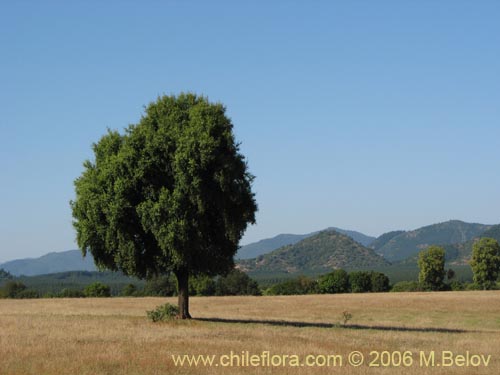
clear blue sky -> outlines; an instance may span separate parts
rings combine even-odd
[[[90,146],[109,128],[120,129],[139,120],[144,106],[159,95],[193,91],[225,104],[252,173],[256,175],[255,189],[259,205],[258,224],[248,229],[243,244],[281,233],[303,233],[331,226],[357,230],[374,236],[393,229],[409,229],[450,219],[489,223],[500,223],[500,1],[404,1],[387,1],[165,2],[161,1],[3,2],[0,6],[0,169],[0,261],[76,248],[68,201],[74,197],[73,180],[81,173],[83,160],[92,156]]]

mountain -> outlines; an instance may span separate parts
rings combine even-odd
[[[299,235],[297,234],[280,234],[274,237],[258,241],[241,247],[236,255],[235,259],[251,259],[270,252],[286,245],[293,245],[307,238],[319,233],[320,231]],[[367,246],[376,239],[375,238],[356,231],[346,230],[334,227],[330,227],[324,230],[334,230],[340,233],[348,236],[365,246]]]
[[[383,234],[377,238],[369,244],[369,247],[373,249],[377,252],[377,251],[388,243],[395,237],[405,232],[403,231],[399,230],[397,231],[393,231]]]
[[[493,227],[493,226],[474,223],[467,223],[455,220],[445,222],[427,226],[411,231],[401,233],[394,236],[387,234],[390,239],[376,249],[376,252],[392,262],[399,261],[415,256],[422,250],[431,245],[457,245],[457,251],[459,251],[458,244],[463,244],[481,235]]]
[[[80,250],[69,250],[69,251],[49,253],[38,258],[31,258],[15,260],[0,264],[0,269],[3,269],[16,276],[22,275],[29,276],[53,273],[71,271],[96,271],[92,256],[89,253],[84,259]]]
[[[289,273],[315,272],[320,273],[327,272],[339,268],[365,268],[385,266],[390,264],[384,259],[372,250],[355,241],[350,237],[333,230],[326,230],[306,238],[293,245],[287,245],[271,252],[253,259],[241,260],[237,263],[237,267],[246,272]]]

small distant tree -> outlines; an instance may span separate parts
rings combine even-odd
[[[450,268],[451,269],[448,269],[446,274],[448,282],[449,281],[451,281],[456,275],[455,271],[454,270]]]
[[[100,282],[95,282],[85,287],[84,291],[84,295],[87,297],[110,297],[111,295],[110,287]]]
[[[137,287],[133,284],[131,283],[127,285],[122,289],[121,294],[123,296],[135,296],[137,292]]]
[[[215,288],[216,292],[216,295],[260,295],[261,293],[257,283],[252,279],[245,273],[237,269],[233,269],[226,277],[221,277],[217,280]]]
[[[205,275],[198,275],[198,276],[190,278],[189,284],[190,290],[190,295],[207,296],[211,296],[215,295],[216,291],[216,282],[213,277]]]
[[[493,288],[498,277],[500,269],[500,245],[495,239],[489,238],[482,238],[473,245],[472,259],[470,263],[473,273],[473,277],[474,281],[480,288],[484,290]]]
[[[146,296],[162,296],[167,297],[176,295],[177,293],[175,278],[172,274],[167,274],[165,275],[157,276],[149,278],[146,282],[143,293]]]
[[[372,288],[371,281],[371,276],[369,272],[361,271],[356,271],[349,274],[349,282],[351,289],[352,293],[361,293],[370,292]]]
[[[320,277],[318,281],[318,288],[320,293],[347,293],[349,290],[349,275],[345,270],[339,269],[327,274]]]
[[[318,289],[317,281],[305,276],[299,276],[299,277],[275,284],[266,290],[266,295],[297,295],[312,294],[317,293]]]
[[[17,298],[19,294],[26,290],[26,284],[25,286],[22,282],[16,281],[7,281],[3,287],[0,291],[0,295],[4,298]]]
[[[444,285],[444,280],[446,272],[444,267],[445,263],[445,251],[442,247],[436,246],[431,246],[419,253],[418,265],[420,270],[419,273],[419,281],[424,289],[429,290],[441,290]]]
[[[371,272],[371,291],[374,292],[385,292],[389,291],[390,287],[390,281],[388,277],[383,273],[377,272]]]

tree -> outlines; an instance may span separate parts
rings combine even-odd
[[[444,280],[446,272],[444,267],[445,263],[445,251],[442,247],[436,246],[431,246],[419,253],[418,264],[420,270],[419,275],[419,281],[426,290],[441,290],[444,285]]]
[[[318,281],[318,288],[320,293],[347,293],[349,290],[349,277],[346,271],[341,269],[339,269],[327,274],[320,277]]]
[[[383,273],[377,272],[372,272],[370,273],[371,279],[371,291],[374,292],[385,292],[389,291],[390,287],[390,281],[388,277],[388,276]]]
[[[192,94],[181,94],[177,96],[163,96],[146,108],[145,113],[138,124],[129,126],[123,134],[111,130],[93,145],[94,161],[85,161],[83,174],[75,181],[76,198],[71,204],[78,244],[84,255],[90,251],[98,267],[121,271],[128,275],[143,278],[173,273],[177,279],[179,312],[179,318],[190,318],[188,282],[190,275],[205,274],[211,276],[228,273],[234,266],[233,257],[248,223],[254,223],[257,207],[251,185],[254,178],[248,171],[247,164],[234,138],[231,121],[226,117],[224,105],[210,103],[206,98]]]
[[[215,294],[220,296],[229,295],[260,295],[261,293],[259,288],[257,282],[252,279],[245,273],[237,269],[233,269],[228,275],[224,277],[220,277],[217,281],[215,287]]]
[[[491,289],[494,285],[498,277],[500,270],[500,245],[495,239],[489,238],[480,238],[473,246],[472,259],[470,263],[473,273],[474,282],[479,285],[483,289]]]
[[[349,274],[349,282],[351,289],[352,293],[361,293],[370,292],[372,288],[371,283],[371,274],[368,272],[360,271],[356,271]]]
[[[86,297],[110,297],[111,295],[110,287],[100,282],[95,282],[85,287],[83,292]]]

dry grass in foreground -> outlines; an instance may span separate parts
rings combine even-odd
[[[191,312],[198,320],[154,324],[146,320],[145,311],[168,301],[175,304],[175,299],[149,298],[76,299],[0,300],[0,374],[171,374],[236,374],[247,373],[314,374],[318,373],[365,374],[500,374],[500,291],[485,292],[401,293],[271,297],[199,297],[191,299]],[[171,354],[207,354],[223,355],[232,352],[240,354],[243,350],[255,355],[267,350],[274,354],[296,354],[302,359],[309,354],[320,355],[338,354],[343,356],[343,367],[203,367],[175,367]],[[469,352],[492,356],[488,367],[419,367],[419,351],[436,351],[436,360],[444,350],[459,354]],[[411,367],[369,368],[366,363],[359,367],[348,366],[347,355],[354,350],[362,352],[368,361],[370,351],[410,351],[415,360]],[[342,312],[347,310],[354,316],[347,327],[331,327],[342,320]]]

